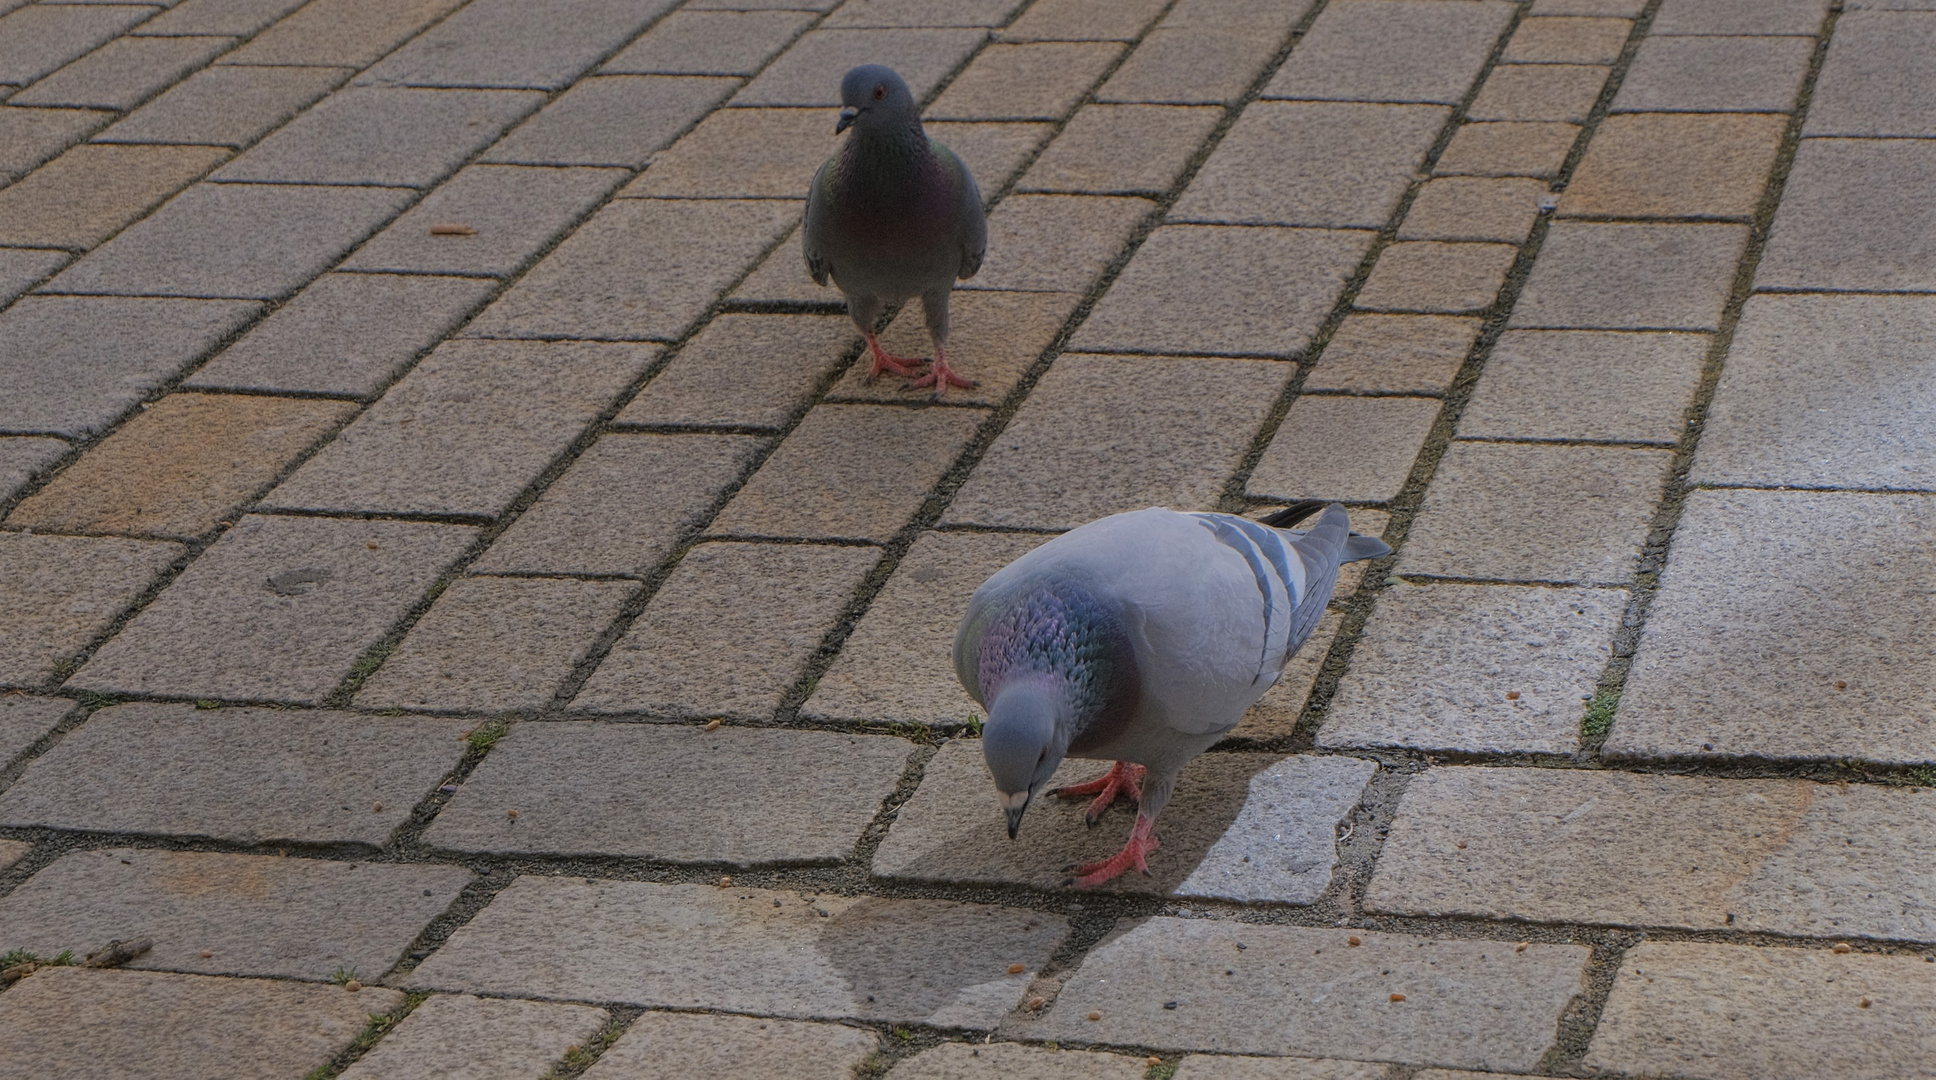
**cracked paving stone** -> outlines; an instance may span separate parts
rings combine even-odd
[[[979,289],[1086,292],[1121,255],[1131,238],[1157,208],[1154,202],[1139,198],[1023,194],[1006,198],[988,218],[989,257],[975,278],[959,287],[965,290]]]
[[[111,40],[155,13],[153,7],[126,5],[63,5],[31,4],[0,16],[0,84],[30,84]]]
[[[55,727],[76,708],[75,703],[66,698],[38,697],[10,694],[0,696],[0,768],[12,761]]]
[[[752,76],[814,21],[813,15],[804,11],[703,11],[683,10],[671,13],[599,69],[602,74],[721,75]]]
[[[1462,366],[1483,324],[1476,318],[1433,315],[1390,315],[1355,313],[1347,316],[1335,331],[1316,366],[1306,376],[1302,391],[1380,392],[1439,395],[1447,391]]]
[[[1084,297],[1080,293],[956,289],[950,303],[950,331],[946,348],[953,369],[977,381],[976,387],[949,389],[945,399],[948,404],[1000,406],[1052,343]],[[889,376],[867,383],[868,363],[863,355],[826,394],[827,401],[917,401],[931,396],[931,389],[909,387],[908,381]],[[917,309],[908,307],[879,335],[884,348],[896,355],[928,356],[933,345]]]
[[[857,1068],[876,1053],[880,1036],[867,1029],[833,1024],[726,1015],[646,1011],[585,1073],[586,1080],[663,1080],[667,1062],[677,1062],[681,1068],[706,1070],[693,1076],[732,1077],[787,1077],[791,1080],[850,1080]]]
[[[347,270],[509,276],[574,226],[628,176],[623,170],[602,168],[558,168],[475,165],[461,170],[357,250],[341,267]],[[453,224],[476,230],[472,233],[432,233],[433,226]]]
[[[409,1076],[456,1080],[531,1080],[542,1076],[572,1050],[595,1041],[611,1019],[608,1011],[590,1006],[438,994],[429,997],[340,1075],[343,1080],[378,1080]]]
[[[1560,221],[1552,225],[1509,322],[1512,328],[1714,330],[1718,327],[1749,232],[1747,226],[1734,224],[1643,224]]]
[[[114,621],[185,550],[180,544],[102,537],[39,536],[9,532],[0,534],[0,685],[34,686],[57,674],[59,663],[75,655]]]
[[[1299,395],[1246,483],[1250,496],[1292,501],[1311,498],[1355,502],[1386,502],[1397,496],[1409,477],[1418,454],[1438,418],[1443,403],[1434,398],[1328,396]]]
[[[847,316],[727,314],[711,319],[615,418],[615,423],[660,426],[721,426],[778,431],[807,403],[831,369],[852,354],[859,336]]]
[[[58,247],[82,251],[102,242],[222,161],[228,154],[219,148],[179,146],[157,147],[83,144],[75,147],[15,183],[0,189],[0,243],[32,247]]]
[[[114,40],[9,98],[9,105],[86,107],[129,110],[201,67],[236,43],[233,37],[183,36],[175,37],[125,37]]]
[[[1078,110],[1055,140],[1032,165],[1018,187],[1019,191],[1101,193],[1165,194],[1174,185],[1191,158],[1224,115],[1214,107],[1092,104]]]
[[[1264,89],[1264,98],[1458,104],[1514,15],[1513,6],[1492,0],[1486,2],[1431,0],[1346,0],[1328,5],[1298,42],[1290,58]]]
[[[1526,240],[1539,213],[1539,200],[1547,191],[1546,185],[1529,178],[1438,177],[1420,187],[1396,234],[1398,240],[1492,241],[1518,245]]]
[[[1559,122],[1583,124],[1597,101],[1610,70],[1606,65],[1499,65],[1490,73],[1467,111],[1467,120],[1478,121]]]
[[[1141,1080],[1148,1070],[1143,1059],[1133,1056],[1006,1043],[943,1043],[899,1062],[886,1075],[893,1080]]]
[[[839,72],[890,56],[918,103],[929,98],[937,84],[984,44],[988,33],[984,29],[913,28],[868,29],[828,28],[809,31],[755,77],[731,102],[739,106],[810,106],[839,107]]]
[[[1381,255],[1353,302],[1358,309],[1453,313],[1474,312],[1491,307],[1520,249],[1513,244],[1424,241],[1393,243]]]
[[[1628,218],[1751,218],[1759,205],[1788,120],[1780,115],[1625,113],[1611,116],[1600,125],[1558,206],[1559,215]]]
[[[198,72],[121,120],[94,140],[103,143],[210,144],[238,148],[256,140],[328,94],[353,74],[353,69],[218,65]]]
[[[431,187],[543,103],[542,95],[526,92],[471,90],[430,90],[355,86],[334,94],[215,173],[217,181],[316,184],[374,184]]]
[[[660,162],[653,156],[740,85],[736,79],[651,76],[602,76],[581,81],[483,155],[482,161],[542,165],[610,166],[636,168]]]
[[[504,87],[556,90],[564,88],[668,10],[678,0],[555,0],[536,6],[521,0],[473,0],[373,66],[358,79],[359,84],[415,86]]]
[[[1686,429],[1686,414],[1698,385],[1711,339],[1705,334],[1515,330],[1500,336],[1459,422],[1459,434],[1467,437],[1524,440],[1574,439],[1675,446]],[[1704,443],[1712,443],[1713,421],[1704,430]]]
[[[1125,46],[1111,42],[1042,42],[1034,43],[997,43],[984,48],[925,112],[936,119],[1060,121],[1076,108],[1101,76],[1123,54]]]
[[[1936,11],[1851,11],[1837,21],[1833,40],[1816,83],[1803,133],[1807,136],[1936,136],[1936,123],[1929,115],[1936,102]]]
[[[1936,200],[1929,197],[1930,176],[1936,175],[1936,139],[1803,139],[1797,152],[1755,281],[1757,289],[1905,292],[1936,292]]]
[[[229,63],[271,65],[333,65],[361,68],[374,62],[427,26],[464,4],[465,0],[314,0],[256,36],[249,43],[226,58]]]

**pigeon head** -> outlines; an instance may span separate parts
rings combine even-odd
[[[883,65],[864,65],[851,69],[843,79],[841,91],[842,107],[836,129],[836,135],[855,125],[863,132],[903,128],[911,121],[918,123],[918,107],[906,83],[894,70]]]
[[[1070,706],[1066,696],[1052,680],[1024,679],[1006,684],[989,707],[989,717],[982,729],[984,758],[996,785],[1011,839],[1015,838],[1022,817],[1031,800],[1059,767],[1067,747],[1066,732]]]

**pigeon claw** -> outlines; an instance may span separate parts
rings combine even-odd
[[[944,353],[937,344],[935,359],[928,373],[910,381],[908,386],[911,390],[933,386],[935,399],[940,399],[950,386],[966,389],[976,387],[977,382],[959,375],[946,363]]]
[[[871,367],[865,381],[871,383],[884,373],[890,373],[904,377],[912,377],[918,374],[919,368],[925,361],[919,358],[899,357],[886,352],[874,335],[868,333],[866,340],[871,358]]]
[[[1089,889],[1107,882],[1134,868],[1146,876],[1151,876],[1146,857],[1160,848],[1160,843],[1153,833],[1153,820],[1139,814],[1128,841],[1122,850],[1107,860],[1078,866],[1072,884],[1078,888]]]
[[[1145,766],[1119,761],[1114,764],[1109,772],[1094,780],[1053,790],[1050,794],[1061,797],[1074,798],[1090,795],[1097,795],[1085,812],[1086,823],[1093,827],[1118,797],[1123,795],[1140,802],[1142,781],[1146,773]]]

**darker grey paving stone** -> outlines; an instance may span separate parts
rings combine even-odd
[[[0,436],[0,502],[4,502],[26,488],[28,484],[42,475],[70,449],[69,444],[61,439],[36,437]]]
[[[968,26],[997,27],[1006,22],[1021,4],[1020,0],[848,0],[826,19],[825,25],[840,27]]]
[[[709,732],[692,727],[584,722],[521,723],[470,776],[424,836],[429,846],[467,852],[634,856],[678,863],[725,863],[739,866],[833,863],[846,859],[901,778],[913,746],[897,738],[800,731],[726,729]]]
[[[1347,0],[1327,6],[1299,41],[1290,58],[1265,88],[1263,97],[1316,100],[1459,103],[1514,15],[1512,5],[1492,0]]]
[[[943,1027],[992,1028],[1015,1004],[1067,932],[1063,918],[1034,911],[945,901],[822,895],[732,887],[526,876],[518,878],[409,977],[411,986],[806,1018],[849,1018],[923,1023]],[[1026,971],[1007,974],[1011,963],[1023,963]]]
[[[303,5],[308,0],[184,0],[161,15],[142,24],[137,32],[145,35],[210,34],[247,36],[255,34]]]
[[[1812,35],[1818,33],[1831,0],[1663,0],[1650,27],[1651,35]],[[1864,0],[1849,4],[1850,10],[1865,5]]]
[[[105,111],[87,110],[15,108],[0,106],[0,180],[10,180],[23,175],[113,120],[113,114]]]
[[[1936,292],[1936,198],[1931,198],[1931,177],[1936,175],[1936,139],[1857,140],[1853,139],[1804,139],[1799,146],[1754,284],[1760,289]]]
[[[370,396],[411,360],[453,330],[492,293],[494,282],[467,278],[333,273],[324,275],[185,381],[188,386],[199,388],[269,390]]]
[[[75,655],[114,621],[184,550],[179,544],[104,537],[51,536],[9,532],[0,535],[0,614],[0,685],[37,686],[55,675],[58,663]]]
[[[1239,99],[1263,68],[1273,59],[1291,28],[1289,20],[1278,26],[1204,25],[1172,26],[1164,24],[1147,34],[1110,78],[1096,91],[1095,101],[1116,103],[1227,105]]]
[[[814,21],[812,13],[801,11],[703,11],[683,10],[669,15],[600,68],[600,74],[724,75],[752,75]]]
[[[1459,423],[1460,436],[1520,440],[1585,440],[1676,445],[1686,429],[1685,416],[1699,382],[1711,339],[1707,335],[1581,331],[1509,331],[1498,340]],[[1712,419],[1702,438],[1711,443]]]
[[[1510,320],[1513,328],[1716,330],[1750,231],[1744,224],[1615,224],[1562,221],[1553,224]]]
[[[0,697],[0,766],[10,762],[50,731],[76,707],[69,699],[8,694]]]
[[[78,5],[29,4],[0,17],[0,83],[29,84],[120,35],[156,12],[151,6],[97,4]]]
[[[466,0],[311,0],[300,9],[263,32],[227,59],[235,63],[274,65],[317,65],[361,67],[372,63],[423,28],[463,4]]]
[[[403,1005],[401,992],[374,986],[352,995],[337,986],[153,972],[106,971],[64,966],[38,972],[0,999],[0,1039],[11,1048],[9,1065],[44,1080],[77,1080],[114,1074],[122,1064],[139,1061],[141,1075],[152,1080],[234,1080],[266,1076],[299,1076],[325,1067],[365,1031],[372,1016]]]
[[[786,1076],[798,1080],[848,1080],[878,1048],[879,1036],[871,1030],[841,1025],[714,1014],[694,1014],[648,1011],[640,1016],[585,1074],[590,1080],[652,1080],[663,1075],[666,1061],[676,1061],[686,1068],[706,1069],[718,1077]]]
[[[918,102],[927,100],[942,80],[971,56],[987,39],[987,31],[980,29],[821,29],[808,32],[771,64],[732,100],[734,105],[838,106],[840,74],[856,65],[888,60],[903,77]]]
[[[219,65],[198,72],[97,136],[97,142],[208,144],[238,147],[251,143],[337,87],[354,72],[350,68],[263,67]]]
[[[109,43],[9,98],[9,104],[23,106],[58,106],[128,110],[179,80],[236,44],[234,37],[124,37]]]
[[[1649,37],[1643,41],[1613,103],[1613,111],[1748,112],[1785,113],[1792,110],[1814,47],[1812,39],[1797,37]]]
[[[101,709],[40,758],[0,798],[0,821],[10,826],[207,837],[242,844],[285,842],[385,844],[466,750],[463,736],[474,720],[364,716],[341,712],[252,709],[201,710],[189,704],[137,703]]]
[[[364,73],[357,81],[359,85],[386,85],[531,88],[545,90],[561,90],[676,4],[676,0],[560,0],[536,6],[520,0],[474,0]]]
[[[810,398],[830,369],[852,353],[859,336],[847,316],[728,314],[712,319],[616,418],[617,422],[674,426],[726,426],[771,429],[783,427]],[[774,258],[789,254],[787,245],[781,246]]]
[[[509,527],[472,567],[480,573],[650,574],[667,554],[709,517],[724,491],[735,484],[765,445],[764,439],[739,435],[665,435],[617,432],[606,434],[590,447]]]
[[[349,270],[508,276],[562,235],[628,177],[621,169],[533,168],[474,165],[459,171],[354,253],[341,267]],[[476,230],[468,234],[432,234],[432,226],[453,224]]]
[[[658,357],[657,346],[613,343],[455,340],[440,346],[262,501],[265,505],[309,510],[498,516]]]
[[[1936,707],[1927,691],[1936,674],[1936,597],[1927,586],[1936,571],[1936,507],[1929,496],[1822,492],[1697,490],[1689,495],[1607,745],[1607,753],[1625,758],[1740,757],[1922,763],[1936,761]]]
[[[373,1048],[339,1074],[345,1080],[378,1080],[407,1076],[432,1077],[522,1078],[542,1076],[578,1047],[594,1043],[611,1018],[607,1011],[589,1006],[474,997],[466,995],[433,995],[411,1012]]]
[[[497,163],[552,165],[601,165],[638,169],[740,85],[732,78],[614,75],[585,78],[490,150],[481,160]]]
[[[67,252],[29,248],[0,248],[0,306],[8,303],[49,276],[68,262],[71,257]]]
[[[418,602],[432,581],[472,543],[476,530],[454,525],[250,515],[226,533],[119,633],[69,682],[94,690],[313,703],[328,695],[350,672],[357,659]]]
[[[333,95],[215,173],[217,181],[319,184],[379,184],[428,187],[437,183],[514,123],[544,103],[543,95],[529,92],[379,88],[357,86]]]
[[[1023,191],[1166,194],[1223,114],[1213,107],[1175,107],[1155,105],[1092,105],[1079,109],[1055,140],[1032,165],[1018,188]]]
[[[459,866],[341,862],[201,852],[108,848],[72,852],[45,868],[0,902],[0,947],[51,956],[68,949],[79,957],[113,939],[152,936],[154,948],[129,962],[127,967],[217,974],[274,976],[322,981],[343,970],[372,981],[394,964],[422,929],[450,905],[473,876]]]
[[[315,277],[409,203],[415,192],[401,189],[280,184],[264,185],[202,183],[193,186],[53,279],[43,290],[50,292],[274,299],[289,295]]]

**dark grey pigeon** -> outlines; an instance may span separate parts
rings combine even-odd
[[[921,297],[934,352],[931,368],[909,384],[916,387],[933,386],[938,398],[949,386],[972,387],[975,383],[954,373],[945,361],[949,298],[955,280],[974,277],[986,251],[987,228],[980,194],[969,170],[951,150],[926,135],[915,100],[902,78],[887,66],[867,65],[851,69],[842,81],[842,108],[835,134],[853,129],[852,137],[818,171],[808,197],[803,234],[804,259],[815,281],[824,285],[830,278],[847,298],[849,314],[865,336],[872,360],[869,381],[886,371],[913,377],[921,360],[889,355],[873,331],[886,307]]]

